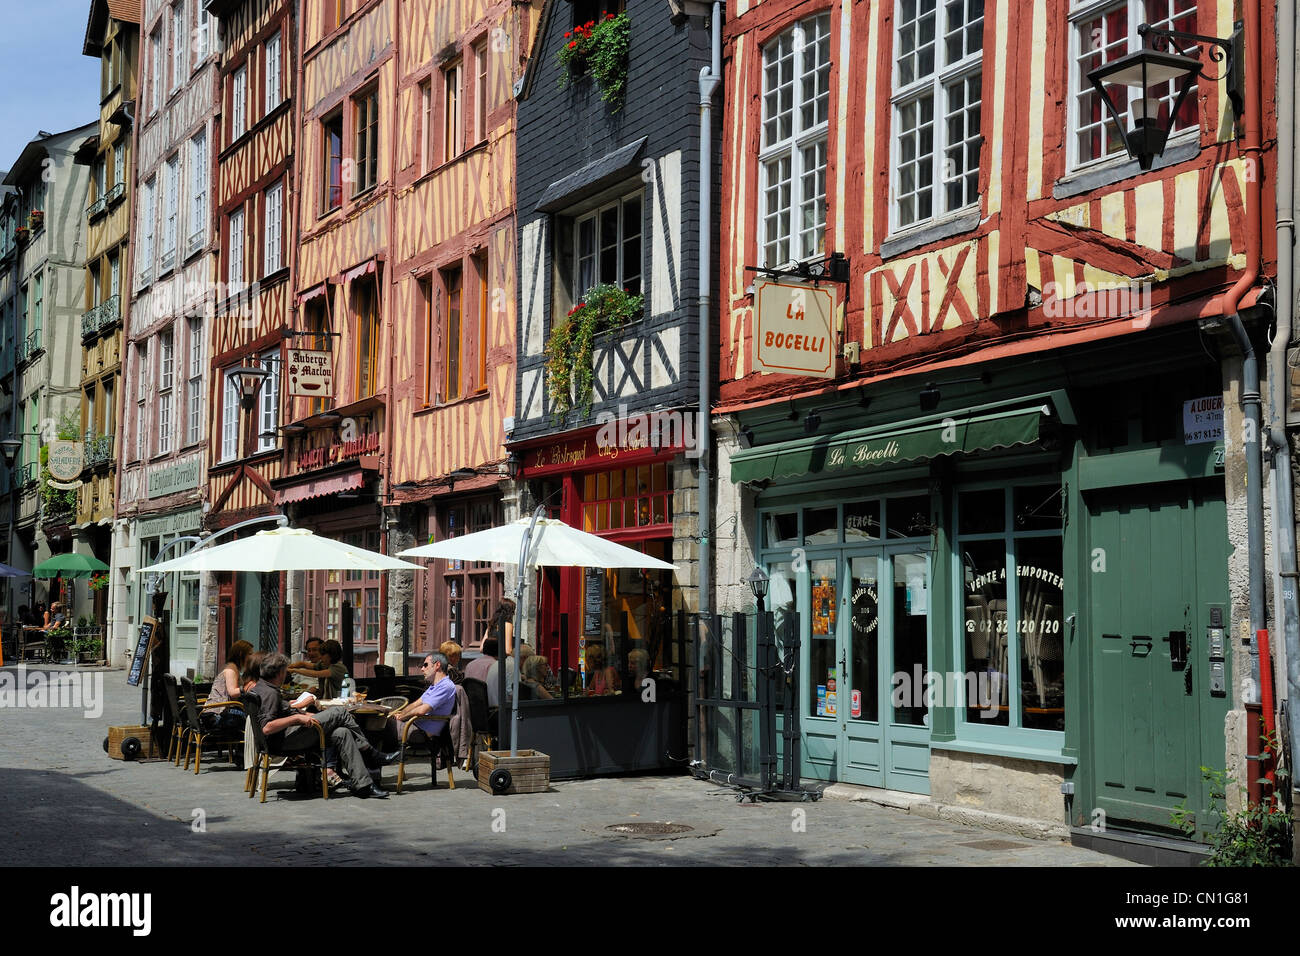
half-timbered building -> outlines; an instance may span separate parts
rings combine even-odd
[[[502,486],[507,483],[504,423],[513,416],[515,404],[515,82],[522,77],[540,3],[442,2],[408,7],[403,11],[395,77],[391,269],[384,276],[397,349],[390,349],[392,440],[384,501],[390,508],[389,551],[497,525],[504,520]],[[503,594],[503,574],[499,568],[437,560],[422,575],[393,575],[389,607],[413,606],[406,620],[406,647],[413,661],[448,639],[477,650]],[[402,617],[389,613],[388,663],[401,669]]]
[[[210,1],[207,8],[217,19],[220,41],[218,146],[213,187],[216,235],[220,244],[216,280],[223,297],[217,303],[205,359],[210,377],[208,422],[205,527],[216,534],[249,521],[248,534],[260,530],[257,520],[281,513],[272,482],[282,477],[284,466],[283,417],[286,361],[285,332],[293,325],[293,270],[296,259],[296,188],[293,177],[298,49],[296,5],[285,0]],[[287,602],[282,575],[225,572],[212,577],[216,615],[207,617],[204,646],[216,669],[233,641],[257,633],[260,650],[273,650],[288,638],[280,610]],[[241,368],[254,373],[252,397],[244,402],[240,387]]]
[[[695,425],[699,396],[698,334],[701,176],[712,191],[712,161],[701,164],[701,71],[712,68],[709,6],[630,0],[623,2],[546,2],[518,104],[518,399],[508,435],[525,491],[521,498],[523,516],[540,504],[572,525],[676,564],[678,573],[549,569],[540,576],[537,604],[527,609],[525,635],[556,673],[566,675],[563,707],[549,707],[523,722],[530,745],[552,754],[552,773],[572,774],[660,765],[666,752],[680,758],[684,747],[684,711],[674,687],[683,687],[673,615],[695,609],[697,545]],[[613,736],[600,747],[565,730],[567,720],[598,720]],[[649,735],[640,701],[641,681],[653,672],[662,679]]]
[[[1166,832],[1179,805],[1212,827],[1201,766],[1223,767],[1247,751],[1243,715],[1252,668],[1247,579],[1265,570],[1246,558],[1247,461],[1260,447],[1240,403],[1242,354],[1222,330],[1241,320],[1261,355],[1267,324],[1252,307],[1272,268],[1271,205],[1260,203],[1259,179],[1271,175],[1273,23],[1269,7],[1226,0],[894,0],[873,4],[739,0],[727,6],[717,438],[719,511],[740,514],[736,541],[718,540],[717,606],[724,611],[750,605],[743,581],[757,563],[771,576],[767,606],[799,628],[796,685],[805,777],[917,792],[954,812],[1024,818],[1084,835],[1122,827]],[[1148,92],[1170,137],[1149,171],[1129,156],[1087,74],[1144,44],[1139,25],[1227,39],[1244,7],[1243,43],[1228,68],[1186,38],[1173,42],[1205,68],[1184,101],[1169,83]],[[756,773],[722,706],[707,714],[705,761]],[[1239,116],[1228,90],[1243,93]]]
[[[133,168],[132,127],[138,80],[139,0],[92,0],[82,52],[101,61],[99,136],[77,158],[90,167],[85,256],[86,298],[81,320],[81,421],[83,464],[77,496],[75,527],[86,552],[109,564],[112,556],[112,527],[115,510],[117,405],[120,397],[122,330],[125,316],[123,278],[126,274],[131,204],[128,187]],[[93,619],[98,627],[108,620],[110,589],[101,587],[93,592]]]
[[[1,309],[10,317],[13,330],[13,370],[6,381],[7,366],[0,365],[0,378],[11,390],[10,432],[19,443],[12,472],[9,556],[16,567],[30,569],[51,556],[74,550],[75,493],[49,484],[48,446],[58,438],[75,439],[77,430],[66,426],[79,417],[78,386],[81,377],[80,316],[83,310],[86,227],[85,209],[89,175],[75,159],[97,136],[96,122],[53,134],[43,132],[27,143],[4,177],[3,185],[11,188],[4,205],[8,237],[4,244],[7,269],[0,272]],[[73,613],[86,613],[85,596],[61,593],[53,582],[31,580],[26,603],[73,598]]]
[[[297,252],[292,327],[294,345],[325,360],[301,385],[286,367],[286,452],[282,474],[271,482],[276,501],[295,524],[375,551],[385,546],[387,530],[378,497],[391,447],[391,357],[406,347],[394,337],[389,290],[394,221],[395,100],[398,83],[397,51],[406,38],[401,29],[411,7],[392,0],[341,0],[300,9],[294,173]],[[347,620],[356,622],[349,666],[358,677],[371,674],[381,652],[381,624],[389,609],[384,575],[322,571],[305,573],[301,625],[309,634],[340,640]]]
[[[135,118],[134,238],[127,277],[131,295],[123,360],[125,367],[118,445],[118,490],[113,607],[114,643],[125,648],[135,625],[152,610],[151,592],[166,591],[172,671],[202,670],[199,648],[200,609],[207,606],[203,580],[196,574],[174,574],[155,582],[133,572],[150,564],[177,538],[196,535],[201,529],[210,400],[206,356],[211,313],[224,292],[216,282],[217,237],[212,224],[212,171],[218,143],[217,52],[214,21],[200,0],[142,0],[138,94]]]

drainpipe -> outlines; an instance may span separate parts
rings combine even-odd
[[[1261,136],[1260,10],[1257,4],[1247,3],[1243,5],[1244,43],[1244,85],[1245,105],[1242,152],[1254,175],[1247,175],[1246,266],[1238,280],[1224,297],[1223,313],[1233,336],[1243,353],[1241,406],[1246,419],[1252,423],[1254,442],[1245,442],[1247,477],[1249,603],[1250,609],[1250,653],[1252,690],[1250,704],[1258,701],[1259,671],[1257,632],[1265,626],[1263,507],[1261,441],[1261,407],[1258,364],[1254,350],[1242,324],[1238,309],[1240,301],[1254,285],[1259,276],[1262,244],[1260,214],[1262,157]]]
[[[1294,170],[1295,154],[1296,11],[1294,3],[1278,4],[1277,23],[1279,76],[1277,88],[1278,158],[1276,173],[1277,259],[1276,333],[1269,357],[1270,416],[1269,437],[1273,452],[1274,482],[1273,539],[1280,580],[1277,599],[1287,668],[1289,738],[1293,743],[1300,739],[1300,647],[1300,613],[1297,608],[1297,554],[1291,448],[1285,426],[1289,372],[1286,355],[1292,338],[1295,306],[1294,273]]]
[[[710,465],[711,446],[710,393],[712,300],[711,296],[712,216],[711,206],[713,174],[712,120],[713,98],[721,84],[722,2],[714,1],[710,19],[711,41],[711,64],[699,72],[700,155],[698,298],[699,308],[698,341],[699,421],[695,436],[698,446],[698,524],[699,542],[697,571],[698,591],[697,601],[699,620],[707,626],[712,617],[712,551],[711,526],[713,522]],[[697,720],[695,694],[695,681],[691,679],[689,713]]]

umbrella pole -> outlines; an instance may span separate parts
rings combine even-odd
[[[520,694],[519,689],[521,683],[520,664],[520,646],[523,640],[522,629],[523,597],[526,583],[525,572],[533,533],[538,520],[544,515],[545,505],[539,505],[535,510],[522,541],[516,588],[516,600],[513,647],[512,651],[516,673],[516,683],[511,705],[511,724],[510,728],[511,756],[517,756],[518,742],[518,711]]]

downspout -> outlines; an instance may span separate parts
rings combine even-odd
[[[1273,452],[1274,481],[1273,540],[1281,586],[1277,594],[1278,616],[1284,644],[1287,669],[1288,731],[1291,742],[1300,740],[1300,636],[1300,614],[1297,609],[1297,557],[1291,445],[1285,428],[1289,374],[1287,356],[1293,332],[1295,297],[1293,268],[1295,235],[1294,204],[1296,41],[1296,9],[1293,3],[1277,5],[1278,64],[1277,105],[1276,233],[1277,265],[1276,334],[1269,356],[1270,414],[1269,437]]]
[[[1254,440],[1243,441],[1247,468],[1248,559],[1251,683],[1247,703],[1258,702],[1259,670],[1257,632],[1266,626],[1264,584],[1266,565],[1264,558],[1261,435],[1261,405],[1258,362],[1238,311],[1240,302],[1259,277],[1262,244],[1260,215],[1262,154],[1261,135],[1260,11],[1258,5],[1246,2],[1243,6],[1244,42],[1244,91],[1245,103],[1242,153],[1255,174],[1246,176],[1246,266],[1238,280],[1224,297],[1223,314],[1234,338],[1243,353],[1241,408],[1249,424],[1246,435]]]
[[[699,420],[696,435],[698,450],[698,507],[697,522],[699,538],[698,561],[698,618],[706,628],[712,620],[712,540],[713,508],[711,498],[711,406],[710,381],[713,364],[711,355],[712,285],[712,212],[711,207],[713,176],[712,117],[714,95],[721,85],[722,2],[714,1],[710,19],[711,43],[711,64],[699,72],[700,156],[698,297],[699,310],[698,341]],[[690,698],[688,711],[699,727],[696,706],[695,679],[688,680]]]

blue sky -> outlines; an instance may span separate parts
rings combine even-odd
[[[57,132],[98,120],[100,62],[81,53],[91,0],[0,0],[0,169],[9,169],[26,143],[40,131]]]

